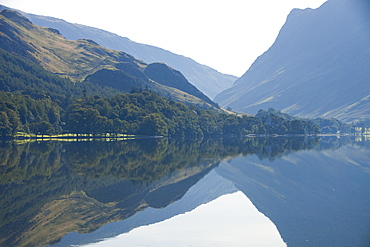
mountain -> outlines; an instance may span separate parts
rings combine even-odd
[[[164,96],[168,96],[176,100],[186,103],[193,103],[207,107],[217,105],[186,80],[181,73],[164,65],[168,69],[162,69],[160,81],[156,81],[145,75],[146,70],[156,65],[149,65],[124,52],[112,50],[101,46],[94,41],[87,39],[80,39],[76,41],[68,40],[61,35],[57,29],[42,27],[35,25],[25,17],[16,12],[8,10],[2,10],[0,17],[0,23],[1,27],[0,36],[0,47],[7,51],[39,64],[46,70],[61,77],[67,78],[76,84],[90,82],[99,86],[112,88],[124,92],[130,92],[133,87],[140,88],[147,88],[157,92]],[[2,81],[2,91],[13,85],[7,85],[7,81]],[[181,79],[174,82],[175,87],[171,85],[171,79],[181,77]]]
[[[215,97],[215,101],[225,107],[230,107],[234,110],[254,114],[260,109],[265,109],[272,107],[285,113],[302,117],[334,117],[348,122],[358,118],[370,116],[370,88],[369,84],[370,72],[370,6],[369,1],[359,0],[329,0],[316,10],[309,9],[301,10],[295,9],[290,13],[275,42],[265,53],[258,57],[247,72],[235,82],[233,86]]]
[[[50,17],[40,16],[21,12],[17,10],[17,12],[21,13],[35,24],[46,27],[50,27],[59,30],[62,35],[68,39],[72,40],[85,39],[89,39],[93,40],[102,46],[115,50],[119,50],[132,55],[136,58],[145,61],[146,63],[161,62],[181,72],[187,79],[191,83],[209,97],[213,98],[222,91],[230,87],[237,78],[235,76],[223,74],[207,66],[202,65],[187,57],[175,54],[160,48],[134,42],[127,38],[102,30],[95,28],[82,25],[69,23],[63,20]],[[8,8],[0,5],[0,10]]]

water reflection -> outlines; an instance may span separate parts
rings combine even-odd
[[[288,246],[370,246],[370,153],[369,143],[364,142],[342,146],[339,139],[332,142],[325,140],[317,149],[321,151],[312,150],[293,153],[273,162],[262,160],[255,156],[246,156],[233,159],[219,165],[216,170],[221,176],[233,182],[237,188],[250,198],[257,208],[274,222]]]
[[[240,190],[249,197],[258,210],[269,217],[274,223],[288,246],[302,246],[302,238],[307,246],[328,246],[337,243],[369,243],[365,237],[369,231],[369,167],[369,142],[357,142],[350,138],[303,138],[231,138],[184,141],[161,139],[134,140],[118,142],[47,142],[18,144],[12,143],[2,143],[0,149],[0,246],[39,246],[55,244],[61,246],[89,243],[105,237],[112,237],[140,226],[155,223],[192,210],[223,195]],[[203,182],[201,187],[208,189],[202,194],[188,189],[197,188]],[[205,176],[214,173],[219,175],[211,181]],[[342,235],[348,236],[345,240]]]
[[[253,246],[268,247],[273,246],[277,247],[286,245],[281,238],[274,224],[266,217],[256,209],[252,203],[241,191],[221,196],[213,201],[198,207],[193,211],[178,215],[164,221],[150,225],[137,228],[130,232],[96,243],[84,246],[94,247],[111,246],[109,247],[128,246],[149,246],[153,247],[172,246],[182,247],[189,246],[199,247],[208,246]]]

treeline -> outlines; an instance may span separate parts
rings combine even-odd
[[[0,136],[14,136],[19,132],[41,135],[67,133],[100,135],[125,133],[138,135],[171,136],[186,136],[190,137],[201,136],[224,135],[267,134],[316,134],[325,131],[337,132],[338,128],[332,126],[335,121],[329,120],[316,121],[291,117],[271,109],[259,112],[256,117],[228,114],[217,111],[201,109],[195,106],[187,105],[164,98],[154,92],[134,89],[132,93],[124,94],[120,91],[109,87],[103,87],[89,82],[75,83],[46,71],[36,62],[31,59],[12,54],[0,48],[0,66],[2,71],[0,79]],[[331,126],[324,130],[323,123],[327,125]]]
[[[153,92],[147,91],[141,91],[128,94],[120,94],[110,98],[101,98],[97,96],[86,97],[78,100],[67,108],[65,120],[67,131],[74,133],[90,133],[94,134],[105,133],[129,133],[141,135],[182,136],[193,137],[226,134],[245,134],[252,133],[252,129],[255,133],[264,131],[260,121],[253,117],[238,117],[235,115],[223,114],[219,114],[211,110],[200,109],[194,106],[187,106],[181,103],[166,99]]]
[[[352,124],[347,124],[333,118],[329,119],[320,118],[310,119],[305,118],[305,119],[300,118],[283,113],[272,108],[270,108],[266,111],[261,109],[257,114],[256,117],[262,122],[266,129],[266,133],[283,134],[326,134],[349,133],[354,131]]]
[[[287,119],[280,117],[276,111],[261,111],[255,116],[239,116],[232,114],[221,114],[214,111],[201,109],[194,106],[189,106],[161,97],[157,93],[149,91],[140,91],[127,94],[118,94],[112,97],[88,96],[78,99],[68,106],[65,110],[55,102],[48,97],[41,99],[33,99],[29,96],[0,92],[0,132],[2,136],[10,136],[21,130],[26,133],[43,134],[66,133],[102,135],[107,133],[114,134],[126,133],[140,135],[196,137],[203,136],[227,135],[264,134],[315,134],[320,133],[320,127],[314,120],[300,119]]]

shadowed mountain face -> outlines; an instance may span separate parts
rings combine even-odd
[[[219,94],[214,100],[222,106],[228,106],[235,110],[254,114],[260,109],[275,108],[289,114],[304,117],[333,117],[343,120],[350,121],[357,118],[370,116],[370,89],[369,85],[370,71],[370,2],[361,0],[330,0],[317,9],[293,10],[289,15],[275,42],[270,49],[258,58],[247,72],[230,88]]]
[[[230,87],[237,77],[230,75],[223,74],[207,66],[199,64],[190,58],[175,54],[160,48],[134,42],[127,38],[102,30],[95,28],[82,25],[69,23],[63,20],[20,12],[34,23],[41,26],[53,28],[59,30],[62,35],[68,39],[72,40],[85,39],[90,39],[95,41],[101,45],[108,48],[125,52],[148,63],[158,62],[162,62],[181,72],[187,79],[192,84],[209,97],[213,98],[222,91]],[[0,5],[0,10],[1,10],[7,7]]]
[[[180,72],[166,66],[166,70],[161,69],[159,81],[145,75],[144,72],[149,65],[126,53],[109,49],[101,46],[92,40],[86,39],[80,39],[75,41],[66,39],[56,30],[35,25],[25,17],[14,11],[7,10],[3,10],[0,15],[0,47],[5,50],[14,54],[19,55],[24,59],[35,62],[40,66],[52,73],[69,79],[76,83],[92,82],[102,87],[109,87],[124,92],[129,92],[134,88],[147,88],[174,99],[186,103],[191,103],[205,105],[210,104],[215,106],[217,105],[186,80],[186,79]],[[2,81],[1,90],[7,90],[10,86],[7,81]],[[181,76],[181,80],[176,79]]]

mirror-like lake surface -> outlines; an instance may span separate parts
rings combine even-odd
[[[21,143],[9,142],[0,142],[0,246],[154,246],[364,246],[370,246],[370,142],[358,137],[275,137],[271,138],[227,138],[196,140],[148,139],[120,141],[50,141]]]

